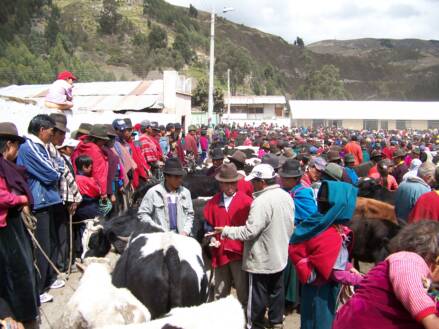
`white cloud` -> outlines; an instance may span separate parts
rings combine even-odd
[[[234,7],[235,11],[226,14],[225,17],[235,22],[244,24],[272,34],[278,35],[291,42],[298,36],[302,37],[307,43],[328,39],[352,39],[368,37],[379,38],[406,38],[439,39],[439,0],[370,0],[366,1],[356,0],[237,0],[166,0],[171,3],[184,6],[191,4],[200,9],[210,11],[213,4],[219,13],[223,7]]]

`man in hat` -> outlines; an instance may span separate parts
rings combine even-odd
[[[54,113],[49,115],[55,122],[54,132],[51,141],[48,145],[48,150],[50,155],[54,162],[54,167],[64,171],[59,180],[59,193],[64,203],[54,206],[54,210],[56,218],[55,227],[57,238],[56,244],[54,249],[57,259],[57,265],[60,270],[64,272],[68,269],[68,257],[69,253],[68,232],[67,224],[70,218],[75,212],[77,207],[82,200],[82,197],[77,186],[73,169],[70,162],[66,161],[58,149],[64,143],[66,132],[70,132],[67,126],[67,119],[65,115],[60,113]]]
[[[127,172],[131,184],[134,189],[140,185],[140,181],[146,181],[148,177],[147,171],[151,168],[150,167],[145,160],[139,147],[135,146],[132,136],[132,121],[127,117],[126,119],[117,119],[113,121],[113,127],[118,135],[114,146]]]
[[[171,158],[166,161],[163,171],[164,175],[164,182],[156,185],[148,190],[142,201],[138,211],[138,216],[140,220],[162,229],[165,231],[169,231],[188,236],[191,234],[193,224],[194,214],[190,191],[182,185],[185,173],[179,160],[175,158]]]
[[[355,161],[355,166],[356,166],[360,165],[363,161],[363,155],[361,147],[358,142],[358,138],[356,135],[352,135],[351,138],[350,142],[347,143],[344,148],[345,153],[349,153],[354,155]]]
[[[159,143],[162,153],[162,160],[166,158],[169,152],[170,148],[169,136],[164,125],[160,125],[159,127],[160,131],[159,139]]]
[[[371,158],[369,163],[370,167],[368,171],[367,176],[370,177],[374,174],[378,174],[377,163],[381,161],[383,159],[383,155],[381,151],[379,150],[373,150],[371,153]]]
[[[200,142],[201,154],[199,162],[201,163],[206,159],[208,150],[209,148],[209,140],[207,135],[207,131],[208,130],[204,129],[202,130],[201,131]]]
[[[77,130],[72,132],[71,136],[73,139],[80,140],[84,140],[88,135],[93,125],[88,123],[81,123]]]
[[[35,236],[43,251],[50,257],[52,262],[57,263],[53,249],[56,242],[53,235],[56,218],[54,216],[53,207],[63,203],[59,193],[59,179],[64,172],[64,168],[55,168],[53,162],[47,149],[53,135],[53,131],[56,123],[49,115],[41,114],[36,116],[30,121],[25,142],[20,146],[20,150],[17,158],[17,164],[25,167],[28,175],[28,182],[34,201],[33,213],[37,220]],[[40,276],[39,285],[40,301],[43,303],[53,300],[53,296],[46,293],[49,288],[61,288],[65,283],[61,280],[57,280],[53,270],[46,259],[38,249],[36,252],[36,261]]]
[[[216,194],[213,198],[209,200],[204,209],[204,219],[211,228],[229,226],[242,226],[246,223],[252,202],[252,198],[242,192],[237,190],[237,181],[243,178],[237,171],[236,167],[233,163],[222,165],[215,178],[219,183],[220,192]],[[242,261],[243,243],[240,241],[223,238],[219,234],[211,238],[212,267],[214,268],[215,282],[214,298],[219,299],[230,295],[232,285],[236,288],[237,294],[239,300],[244,307],[247,305],[248,293],[248,284],[246,272],[242,271]]]
[[[148,120],[144,120],[140,123],[141,129],[141,134],[139,140],[140,144],[140,148],[145,159],[145,160],[151,168],[159,168],[159,162],[163,157],[163,155],[159,144],[155,137],[156,130],[159,126],[156,127],[155,123],[152,123]]]
[[[394,176],[398,184],[399,184],[403,181],[403,176],[407,173],[409,169],[407,165],[405,164],[404,159],[406,154],[405,153],[403,149],[399,148],[393,154],[393,161],[395,165],[393,169],[392,175]]]
[[[198,145],[196,137],[196,129],[195,125],[190,125],[188,129],[188,134],[185,138],[185,143],[186,153],[192,153],[194,156],[196,161],[198,161],[198,155],[199,157],[198,150]]]
[[[264,328],[264,318],[268,306],[268,315],[269,325],[274,328],[282,328],[284,309],[284,284],[283,271],[287,265],[289,241],[294,229],[294,205],[289,194],[280,188],[275,182],[276,175],[273,168],[267,164],[256,165],[246,180],[251,181],[254,186],[255,196],[246,225],[236,227],[232,226],[216,227],[215,232],[221,232],[221,238],[226,238],[244,241],[243,268],[249,275],[249,297],[247,306],[248,322],[247,328]]]
[[[351,154],[346,154],[344,158],[344,162],[345,166],[344,169],[346,173],[347,173],[351,180],[354,185],[357,185],[358,181],[358,176],[354,169],[355,163],[355,159],[353,155]]]
[[[207,176],[215,176],[218,172],[219,169],[223,163],[224,159],[224,154],[221,148],[214,148],[211,153],[212,165],[213,166],[209,168],[206,173]]]
[[[238,190],[243,192],[249,196],[252,197],[253,191],[254,193],[253,185],[249,182],[245,180],[246,174],[244,170],[246,157],[245,153],[239,150],[237,150],[230,156],[228,158],[230,162],[234,163],[238,170],[238,174],[239,172],[243,177],[242,179],[238,181]]]

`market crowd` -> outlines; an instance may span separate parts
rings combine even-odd
[[[66,115],[60,113],[36,115],[29,123],[27,135],[20,136],[15,125],[9,122],[0,122],[0,318],[3,324],[18,327],[36,325],[40,304],[54,300],[49,290],[64,288],[65,282],[59,274],[75,270],[75,260],[83,254],[81,242],[86,220],[97,217],[107,218],[121,213],[129,207],[131,195],[152,178],[160,182],[145,193],[139,208],[138,218],[169,231],[190,236],[193,219],[191,192],[181,185],[188,168],[213,178],[219,183],[219,191],[204,206],[204,224],[214,270],[214,299],[226,297],[234,286],[240,303],[246,308],[248,328],[283,328],[285,305],[300,309],[301,328],[369,328],[372,324],[381,328],[439,328],[434,283],[438,281],[439,243],[439,174],[436,151],[439,144],[438,130],[360,131],[331,127],[291,129],[274,125],[218,125],[213,128],[189,126],[186,134],[180,123],[159,124],[148,120],[133,124],[129,118],[117,118],[110,124],[81,124],[76,131],[69,132]],[[366,177],[372,179],[382,188],[395,193],[395,212],[402,229],[390,245],[391,255],[366,274],[358,272],[351,264],[350,252],[354,237],[346,225],[354,214],[359,182]],[[247,149],[255,150],[255,165],[250,170]],[[341,298],[351,287],[356,292],[348,299]]]

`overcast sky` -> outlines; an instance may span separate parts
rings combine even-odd
[[[166,0],[171,3],[188,7],[191,2],[196,8],[210,11],[213,4],[218,13],[225,7],[233,7],[235,10],[226,14],[226,18],[282,37],[291,43],[298,36],[302,37],[306,44],[317,41],[329,39],[352,39],[368,37],[379,38],[402,38],[439,39],[439,0],[299,0]]]

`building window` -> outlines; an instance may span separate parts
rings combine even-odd
[[[406,121],[404,120],[396,120],[396,129],[401,130],[402,130],[406,129],[407,125],[406,126]]]
[[[380,129],[388,130],[388,120],[381,120],[380,123]]]
[[[428,123],[428,129],[439,129],[439,120],[429,120]]]
[[[363,120],[363,129],[368,130],[378,130],[378,120]]]

